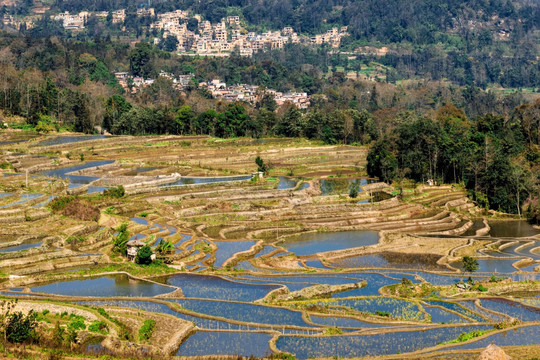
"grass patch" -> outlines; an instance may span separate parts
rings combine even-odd
[[[146,319],[143,324],[139,330],[139,339],[140,341],[149,340],[154,330],[156,325],[156,321],[152,319]]]

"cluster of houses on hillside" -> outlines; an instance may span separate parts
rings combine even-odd
[[[312,37],[299,36],[292,27],[286,27],[279,31],[270,31],[262,33],[250,32],[242,28],[240,16],[228,16],[215,25],[207,21],[201,21],[199,14],[191,17],[198,20],[198,28],[189,30],[187,26],[187,21],[190,17],[186,11],[179,10],[158,15],[157,21],[152,24],[151,28],[162,30],[164,39],[173,35],[178,41],[178,53],[193,54],[208,56],[229,56],[232,51],[237,49],[241,56],[250,56],[259,51],[283,48],[286,43],[304,43],[316,45],[327,43],[336,48],[340,46],[342,37],[348,35],[346,27],[339,28],[335,27],[323,34],[319,34]]]
[[[155,20],[149,27],[161,32],[164,38],[175,37],[178,41],[177,52],[183,54],[209,56],[229,56],[235,49],[243,56],[250,56],[259,51],[283,48],[286,43],[300,43],[316,45],[328,44],[332,47],[336,48],[340,46],[342,37],[347,36],[347,27],[333,28],[322,34],[318,34],[312,37],[298,35],[292,27],[286,27],[279,31],[270,31],[262,33],[249,32],[243,27],[239,16],[228,16],[218,23],[213,24],[208,21],[203,21],[200,15],[190,15],[187,11],[177,10],[156,15],[154,8],[138,8],[137,17],[149,17]],[[110,14],[112,23],[123,23],[126,17],[126,9],[122,9],[112,12],[98,12],[92,13],[85,11],[75,14],[66,12],[53,16],[55,20],[62,22],[64,28],[71,30],[79,30],[84,29],[86,20],[92,14],[100,18],[107,18]],[[196,29],[187,27],[188,19],[196,19]],[[154,43],[159,43],[163,38],[154,38]]]
[[[237,84],[229,86],[224,82],[218,79],[212,81],[199,83],[199,86],[207,89],[215,98],[222,99],[226,101],[234,102],[238,101],[253,104],[259,100],[265,94],[269,94],[273,96],[274,100],[279,107],[286,102],[291,102],[302,110],[310,106],[310,98],[307,93],[284,93],[269,89],[260,90],[259,86],[243,84]]]
[[[135,77],[131,76],[128,72],[116,72],[115,75],[116,78],[125,91],[129,93],[134,94],[140,89],[153,84],[155,79],[145,79],[142,77]],[[185,90],[190,81],[194,77],[192,74],[175,76],[169,73],[161,72],[158,76],[171,80],[175,89],[180,90]]]
[[[199,87],[204,88],[210,92],[215,98],[230,102],[242,102],[254,104],[265,94],[272,95],[277,105],[280,106],[287,102],[291,102],[300,109],[308,108],[310,104],[310,98],[307,93],[284,93],[269,89],[262,90],[259,86],[244,84],[237,84],[228,86],[224,81],[217,79],[209,82],[204,82],[198,83]],[[134,77],[125,72],[116,72],[115,76],[119,83],[127,93],[134,94],[142,88],[152,85],[155,81],[154,79],[145,79],[141,77]],[[174,89],[184,91],[194,76],[193,74],[175,76],[169,73],[161,72],[158,76],[172,80]]]

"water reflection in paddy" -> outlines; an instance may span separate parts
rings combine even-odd
[[[303,234],[292,240],[288,240],[283,244],[289,252],[294,252],[296,255],[301,256],[311,255],[320,252],[332,251],[364,246],[370,246],[378,243],[379,237],[378,233],[373,231],[346,231],[342,232],[322,233],[313,233]]]
[[[491,228],[489,234],[493,237],[527,237],[534,236],[540,234],[540,230],[536,229],[530,224],[525,220],[504,220],[502,221],[490,221],[488,222]]]
[[[110,275],[94,278],[61,282],[44,285],[31,288],[32,292],[46,293],[58,295],[89,297],[120,297],[125,296],[132,297],[136,296],[141,297],[151,297],[172,292],[174,288],[169,287],[150,282],[134,279],[122,273],[117,275]]]
[[[380,268],[395,268],[437,270],[446,270],[446,268],[437,264],[437,262],[440,256],[427,254],[421,255],[410,255],[398,253],[385,252],[374,254],[348,257],[334,261],[331,265],[340,268],[361,268],[365,267]]]
[[[176,181],[169,183],[161,185],[159,186],[177,186],[198,184],[213,183],[233,181],[245,181],[251,179],[252,175],[244,175],[240,176],[216,177],[183,177]]]
[[[47,139],[40,142],[34,146],[50,146],[55,145],[72,143],[86,141],[104,139],[107,137],[103,135],[79,135],[75,136],[63,136]]]
[[[13,252],[26,250],[38,247],[42,245],[44,243],[40,242],[36,242],[38,243],[27,243],[9,247],[4,248],[0,248],[0,253],[9,253]]]
[[[246,322],[258,323],[278,326],[284,325],[311,327],[302,318],[301,312],[281,308],[277,308],[247,303],[235,303],[219,301],[184,299],[178,300],[170,300],[189,310],[213,316],[223,317],[228,319]]]
[[[499,346],[514,346],[536,344],[540,344],[540,326],[534,326],[520,327],[522,328],[508,330],[497,333],[480,340],[449,348],[448,350],[454,350],[475,349],[484,348],[493,343]]]
[[[252,247],[256,242],[254,241],[214,241],[218,248],[215,254],[215,259],[214,266],[221,267],[226,260],[230,258],[236,253],[245,251]]]
[[[253,332],[221,332],[199,331],[188,338],[180,347],[176,355],[181,356],[225,355],[236,355],[248,357],[252,356],[261,358],[273,354],[269,347],[269,341],[272,337],[272,334]]]
[[[183,295],[187,297],[243,301],[250,302],[264,297],[269,292],[280,287],[273,285],[258,285],[248,284],[231,281],[215,276],[209,276],[190,274],[175,274],[160,280],[167,284],[182,288]]]
[[[390,333],[386,333],[375,335],[351,335],[324,337],[302,337],[282,336],[277,340],[276,345],[279,350],[289,352],[293,354],[299,359],[306,359],[314,357],[328,357],[332,356],[341,357],[360,357],[369,355],[373,356],[391,354],[411,352],[420,349],[437,345],[441,342],[452,340],[458,337],[461,333],[468,332],[475,330],[488,330],[492,327],[486,326],[455,326],[435,329],[430,329],[423,331],[402,331],[396,330]]]

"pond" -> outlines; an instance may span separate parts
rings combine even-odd
[[[515,346],[535,344],[540,344],[540,326],[536,325],[537,326],[531,326],[521,327],[516,329],[506,330],[492,335],[480,340],[449,348],[447,350],[454,350],[475,349],[484,348],[492,343],[498,346]]]
[[[219,248],[215,252],[215,258],[214,266],[221,267],[225,261],[232,257],[236,253],[246,251],[250,249],[256,242],[254,241],[214,241],[215,245]]]
[[[200,313],[245,322],[256,323],[280,326],[285,325],[311,327],[312,325],[307,324],[302,318],[302,313],[282,308],[277,308],[247,303],[237,303],[221,301],[180,299],[182,300],[170,300],[189,310]]]
[[[469,318],[477,322],[485,322],[486,320],[477,314],[467,308],[463,307],[456,303],[444,301],[425,301],[426,304],[433,306],[439,306],[451,310]]]
[[[508,315],[521,321],[540,321],[540,308],[533,307],[509,300],[500,298],[494,298],[492,299],[481,299],[481,306],[489,310],[495,311],[504,314]]]
[[[475,236],[477,231],[485,227],[483,220],[484,219],[479,219],[474,221],[472,226],[467,229],[462,235],[463,236]]]
[[[226,300],[251,302],[263,298],[269,292],[280,287],[273,285],[260,285],[248,284],[227,280],[217,276],[211,276],[191,274],[176,274],[161,279],[160,282],[181,288],[184,296],[194,298],[202,298]]]
[[[490,221],[488,222],[491,229],[489,233],[492,237],[527,237],[534,236],[540,234],[540,230],[536,229],[530,224],[525,220],[504,220],[502,221]]]
[[[491,273],[512,273],[518,270],[511,265],[519,260],[519,259],[512,258],[498,257],[496,258],[477,259],[477,261],[479,266],[476,272]],[[461,260],[450,264],[453,265],[451,266],[464,270]]]
[[[375,182],[375,180],[367,178],[352,179],[348,178],[330,178],[328,179],[320,179],[320,185],[321,195],[329,195],[344,194],[348,194],[351,188],[355,186],[357,187],[358,192],[362,192],[362,189],[359,187]]]
[[[115,300],[104,300],[102,301],[84,301],[78,302],[78,304],[97,307],[112,306],[122,307],[134,309],[138,309],[150,312],[168,314],[184,320],[192,322],[201,329],[222,330],[255,330],[260,327],[253,326],[234,324],[222,321],[204,318],[181,313],[172,309],[166,304],[148,301]]]
[[[102,135],[79,135],[75,136],[61,136],[47,139],[40,142],[33,146],[48,146],[64,144],[79,142],[94,140],[104,139],[108,137]]]
[[[392,326],[396,326],[392,324],[372,323],[363,321],[356,319],[344,317],[326,316],[318,316],[311,314],[310,317],[312,323],[319,325],[343,328],[341,327],[355,328],[359,329],[364,328],[378,328]]]
[[[432,307],[424,306],[424,310],[431,316],[431,323],[464,323],[469,321],[455,314],[439,308],[437,307]]]
[[[437,345],[437,344],[455,339],[462,333],[466,333],[475,330],[490,330],[490,326],[455,326],[421,331],[404,331],[394,330],[393,332],[374,335],[349,335],[324,337],[282,336],[277,340],[276,345],[279,350],[292,353],[299,359],[304,359],[322,357],[358,357],[405,353]]]
[[[38,243],[27,243],[9,247],[5,248],[0,248],[0,253],[9,253],[19,251],[26,250],[38,247],[42,245],[44,243],[40,242],[36,242]]]
[[[102,166],[114,163],[114,160],[100,160],[98,161],[90,161],[80,165],[73,166],[57,169],[49,170],[41,172],[41,175],[52,177],[56,177],[64,179],[69,179],[71,183],[78,184],[88,184],[94,181],[99,179],[99,177],[86,176],[78,175],[67,175],[69,173],[86,169],[94,167]]]
[[[239,176],[214,177],[183,177],[176,181],[170,183],[159,185],[163,187],[172,186],[178,186],[199,184],[212,183],[224,182],[233,181],[245,181],[251,179],[253,175],[243,175]]]
[[[346,231],[342,232],[322,233],[310,233],[301,235],[291,240],[287,240],[283,245],[288,251],[293,252],[298,256],[303,256],[315,254],[319,252],[334,251],[357,247],[374,245],[378,243],[379,237],[378,232],[370,231]]]
[[[172,292],[176,289],[150,282],[135,279],[123,274],[118,274],[86,279],[52,283],[31,288],[33,292],[54,294],[55,295],[87,297],[150,297]]]
[[[340,268],[394,268],[416,269],[435,270],[448,270],[444,267],[440,266],[436,263],[440,257],[439,255],[424,254],[420,255],[416,254],[408,254],[388,252],[381,253],[349,257],[336,260],[330,264],[333,266]]]
[[[424,314],[419,309],[416,303],[398,299],[376,297],[378,298],[358,299],[348,299],[329,301],[323,301],[316,303],[321,306],[327,306],[330,308],[336,308],[336,306],[344,306],[363,313],[377,314],[377,312],[388,313],[391,318],[409,321],[424,321]]]
[[[247,357],[251,356],[261,358],[269,356],[272,352],[269,347],[269,342],[273,335],[267,333],[251,332],[221,332],[199,331],[188,338],[180,347],[176,355],[179,356],[193,356],[216,355],[235,355]]]
[[[0,208],[6,208],[22,204],[31,200],[36,199],[44,195],[40,194],[22,194],[19,200],[0,206]]]

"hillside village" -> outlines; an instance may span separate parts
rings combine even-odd
[[[278,107],[288,102],[290,102],[300,109],[307,109],[310,105],[310,98],[307,93],[285,93],[270,89],[262,89],[258,86],[245,84],[238,84],[228,85],[220,79],[215,79],[208,82],[200,82],[198,86],[205,89],[215,98],[230,102],[242,102],[254,104],[265,94],[271,94]],[[156,79],[145,79],[141,77],[134,77],[125,72],[116,72],[115,76],[119,83],[126,92],[133,94],[145,87],[152,85]],[[176,76],[162,71],[158,76],[168,79],[172,81],[173,88],[180,91],[185,90],[194,77],[192,74]]]
[[[283,48],[286,43],[299,43],[318,46],[326,44],[333,48],[338,48],[343,37],[349,35],[346,27],[334,27],[321,34],[317,34],[311,37],[300,35],[291,27],[285,27],[279,31],[269,31],[262,33],[251,32],[245,29],[239,16],[229,16],[214,24],[204,19],[198,14],[190,15],[187,11],[177,10],[156,15],[154,8],[138,8],[136,17],[147,17],[153,20],[150,26],[151,30],[157,30],[162,36],[154,38],[154,43],[158,44],[170,37],[175,37],[177,44],[176,53],[185,55],[214,56],[229,56],[233,51],[237,51],[242,56],[250,57],[260,51]],[[84,29],[87,20],[93,15],[104,21],[108,19],[114,24],[123,24],[127,16],[125,8],[110,12],[94,12],[84,11],[74,14],[66,12],[50,16],[54,20],[59,21],[66,30],[77,31]],[[2,19],[4,24],[18,29],[22,26],[28,29],[34,26],[33,19],[17,19],[10,15],[5,15]],[[189,19],[196,19],[196,28],[187,29]]]

